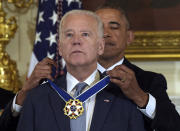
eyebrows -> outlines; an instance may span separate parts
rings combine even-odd
[[[73,29],[66,29],[62,32],[64,33],[71,32],[75,32],[75,30]],[[93,32],[89,29],[81,29],[83,30],[79,30],[79,32]]]
[[[77,30],[69,29],[65,29],[62,33],[65,35],[71,33],[69,34],[74,34],[78,32],[83,34],[86,33],[90,35],[94,34],[93,33],[93,31],[89,29],[84,29],[76,31]]]

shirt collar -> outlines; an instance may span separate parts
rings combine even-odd
[[[110,67],[106,69],[98,63],[97,65],[97,69],[102,73],[105,71],[107,71],[112,70],[115,66],[120,65],[123,63],[124,59],[123,57],[122,59]]]
[[[66,77],[67,83],[67,93],[70,93],[72,91],[76,84],[80,83],[79,82],[77,79],[68,72],[67,73]],[[97,72],[97,68],[84,82],[90,86],[90,85],[95,79],[96,74]]]

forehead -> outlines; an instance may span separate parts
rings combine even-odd
[[[83,27],[87,27],[88,29],[88,27],[95,28],[97,27],[97,23],[96,19],[92,16],[85,14],[71,14],[67,16],[64,20],[62,24],[63,25],[62,28],[69,27],[75,27],[79,25],[80,25],[79,28]]]
[[[113,21],[118,22],[122,24],[123,23],[125,23],[125,21],[124,17],[120,11],[116,9],[112,9],[109,8],[105,9],[100,9],[96,11],[96,14],[100,17],[104,24],[109,23],[111,21]]]

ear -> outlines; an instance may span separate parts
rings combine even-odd
[[[128,30],[127,34],[128,33],[127,45],[130,45],[134,40],[134,34],[132,30]]]
[[[98,55],[102,55],[104,52],[105,42],[104,38],[100,38],[98,41]]]
[[[62,56],[62,44],[59,39],[58,43],[58,47],[59,55]]]

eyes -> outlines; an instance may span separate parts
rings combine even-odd
[[[120,24],[118,22],[112,21],[110,22],[109,23],[109,28],[113,30],[116,30],[120,28]]]
[[[66,33],[66,35],[64,36],[68,37],[72,37],[74,35],[71,33]]]
[[[91,36],[90,35],[88,32],[84,32],[83,31],[82,36],[87,37]]]
[[[72,38],[75,34],[72,32],[66,32],[65,35],[66,38]],[[81,31],[80,36],[85,37],[90,37],[90,33],[88,32],[82,32]]]
[[[110,25],[110,27],[109,25],[110,29],[115,30],[119,29],[119,26],[115,25]]]

